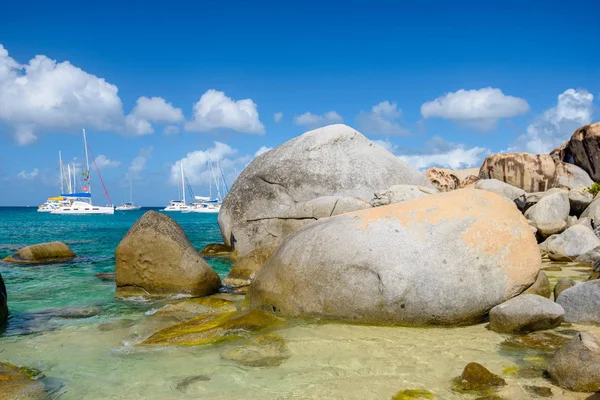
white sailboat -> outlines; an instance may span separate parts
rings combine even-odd
[[[61,195],[62,196],[49,197],[43,204],[38,207],[37,212],[49,213],[58,208],[62,206],[69,205],[69,201]],[[64,172],[64,166],[63,166],[61,153],[59,150],[59,158],[60,180],[60,194],[64,193],[64,183],[66,179]],[[70,182],[67,182],[68,186],[70,192]]]
[[[86,169],[83,173],[83,185],[80,192],[76,192],[76,174],[75,167],[73,168],[74,184],[71,192],[66,194],[62,194],[69,202],[69,204],[61,206],[56,209],[51,211],[51,214],[68,215],[83,215],[106,214],[114,214],[114,208],[112,205],[106,206],[96,206],[92,204],[91,191],[91,177],[89,173],[89,162],[87,140],[85,130],[83,128],[83,136],[86,165]],[[104,186],[102,178],[96,165],[96,168],[102,185]],[[105,194],[108,196],[105,187]]]
[[[132,181],[130,178],[130,198],[129,202],[126,202],[116,207],[115,211],[131,211],[140,210],[142,206],[137,206],[133,204],[132,195]]]
[[[198,200],[193,205],[190,210],[191,212],[202,213],[219,213],[221,206],[222,200],[219,181],[220,179],[216,175],[212,164],[210,160],[210,154],[207,162],[207,166],[211,172],[215,186],[217,190],[217,198],[212,198],[212,186],[213,182],[209,182],[209,197],[195,196],[195,200]],[[217,158],[217,167],[219,168],[221,176],[223,176],[222,170],[220,168],[219,161]]]
[[[182,162],[180,163],[181,173],[181,195],[180,200],[171,200],[167,206],[161,211],[170,212],[176,212],[191,211],[190,205],[187,205],[185,195],[185,178],[184,171]]]

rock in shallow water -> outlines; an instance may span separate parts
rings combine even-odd
[[[233,267],[223,282],[226,285],[232,286],[237,288],[241,287],[248,286],[262,267],[266,261],[272,254],[275,248],[273,247],[261,247],[252,251],[248,254],[236,260]]]
[[[595,335],[587,332],[581,332],[574,337],[573,340],[556,353],[548,365],[548,371],[553,381],[560,386],[573,391],[582,392],[594,392],[600,390],[600,343]]]
[[[76,257],[71,249],[65,244],[58,241],[53,242],[50,242],[33,245],[22,248],[10,256],[6,257],[3,261],[17,264],[42,264],[57,263],[69,261]]]
[[[206,245],[200,252],[200,256],[211,257],[230,257],[232,252],[231,247],[225,244],[221,243],[212,243]]]
[[[293,316],[311,316],[374,324],[438,325],[453,325],[479,322],[491,308],[517,295],[534,282],[542,263],[536,241],[525,219],[511,202],[493,193],[479,190],[463,189],[453,192],[431,195],[418,200],[346,214],[314,223],[287,238],[263,267],[251,285],[248,294],[249,306]]]
[[[562,307],[549,299],[533,294],[523,294],[507,301],[493,308],[490,312],[490,330],[502,333],[522,333],[540,330],[551,329],[560,325],[563,320],[564,312]]]
[[[194,298],[181,301],[174,304],[170,304],[158,310],[154,315],[159,316],[163,316],[180,320],[185,320],[201,314],[205,314],[237,311],[235,304],[231,301],[218,298],[208,297],[202,298]]]
[[[556,302],[564,308],[565,312],[565,321],[575,323],[580,323],[584,324],[589,323],[600,323],[600,280],[594,280],[592,281],[582,282],[575,285],[562,291],[556,299]]]
[[[436,398],[435,394],[430,391],[426,390],[418,389],[407,389],[402,391],[401,391],[396,394],[392,397],[392,400],[428,400]]]
[[[572,261],[579,256],[589,252],[600,246],[600,240],[591,229],[581,224],[570,227],[560,234],[549,236],[544,242],[540,244],[540,249],[547,252],[549,259],[556,261]]]
[[[567,337],[548,332],[534,332],[528,334],[510,337],[502,343],[501,347],[507,350],[516,350],[529,349],[549,351],[553,351],[562,347],[572,339]]]
[[[281,336],[274,334],[266,334],[257,337],[238,347],[224,351],[221,355],[222,358],[237,362],[242,365],[254,367],[275,367],[280,365],[291,356],[284,340]]]
[[[498,388],[506,385],[506,381],[502,378],[492,373],[480,364],[471,361],[464,369],[461,375],[453,381],[453,390],[462,393],[486,394]]]
[[[577,283],[576,281],[566,278],[561,278],[557,283],[554,288],[554,299],[556,300],[560,294],[561,293],[565,290],[576,285]]]
[[[18,367],[12,364],[0,362],[0,400],[36,400],[47,399],[44,385],[40,382],[33,379],[29,369],[22,367]]]
[[[217,292],[221,284],[219,276],[203,259],[189,241],[182,228],[171,217],[152,211],[148,211],[133,225],[119,244],[115,252],[116,260],[116,275],[117,295],[123,296],[189,294],[195,296],[205,296]]]
[[[542,271],[540,271],[536,279],[535,283],[522,293],[525,294],[533,294],[548,298],[553,294],[551,289],[549,280],[546,274]]]

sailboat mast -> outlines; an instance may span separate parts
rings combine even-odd
[[[183,164],[184,163],[180,162],[181,173],[182,187],[182,200],[184,204],[186,203],[185,194],[185,184],[184,173]]]
[[[72,185],[71,187],[72,182],[71,177],[71,171],[70,164],[68,164],[68,190],[69,194],[73,193],[72,190]]]
[[[62,160],[61,151],[59,151],[59,160],[60,178],[60,190],[61,196],[64,192],[64,186],[63,171],[63,167]]]
[[[132,180],[130,177],[130,202],[133,203],[132,198]]]
[[[74,193],[77,192],[77,181],[76,166],[74,161],[73,164],[73,189]]]
[[[91,194],[91,177],[89,171],[89,164],[88,151],[86,134],[85,129],[82,129],[83,135],[84,146],[86,163],[86,169],[83,176],[84,176],[84,182],[85,182],[87,178],[87,188],[88,188],[87,192]]]
[[[209,159],[209,161],[210,169],[213,176],[213,178],[217,191],[217,197],[220,202],[221,200],[221,196],[220,191],[219,184],[216,177],[214,170],[212,166],[212,162],[211,164]]]

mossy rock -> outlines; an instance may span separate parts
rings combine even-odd
[[[562,268],[557,266],[552,266],[543,268],[542,267],[542,271],[551,272],[555,272],[562,271]]]
[[[525,335],[514,336],[504,341],[501,345],[502,348],[509,350],[514,350],[531,349],[549,351],[553,351],[559,349],[568,343],[571,339],[567,337],[548,332],[533,332]]]
[[[436,395],[430,391],[426,390],[418,389],[406,389],[395,394],[392,398],[392,400],[411,400],[416,399],[421,400],[435,399]]]
[[[274,334],[265,334],[250,340],[244,345],[231,349],[227,350],[221,354],[222,358],[236,362],[242,365],[253,367],[275,367],[281,365],[290,355],[284,340],[281,336]]]
[[[5,263],[6,262],[17,264],[44,264],[57,263],[69,261],[76,257],[75,253],[65,244],[58,241],[53,242],[50,242],[33,245],[22,248],[8,257],[4,258]]]
[[[46,398],[46,393],[44,385],[41,382],[34,379],[41,377],[41,372],[35,369],[26,367],[19,367],[12,364],[0,362],[0,400],[12,400],[16,399],[23,400],[36,400]]]
[[[542,397],[546,398],[551,397],[553,396],[551,388],[547,387],[539,386],[533,386],[525,385],[524,388],[527,392],[535,397]]]
[[[235,287],[243,287],[249,285],[267,260],[271,256],[276,247],[266,246],[264,247],[260,247],[252,251],[245,256],[238,258],[229,274],[223,281],[224,284]]]
[[[480,364],[471,361],[464,369],[462,374],[453,380],[452,390],[459,393],[467,393],[487,395],[499,388],[506,385],[506,381],[499,376],[492,373]]]
[[[252,333],[264,330],[280,324],[283,320],[269,313],[258,310],[247,310],[225,313],[219,313],[202,315],[164,329],[154,334],[144,341],[143,344],[173,344],[183,346],[193,346],[217,343],[226,340],[248,338]]]
[[[540,366],[535,365],[531,366],[526,366],[524,367],[514,366],[503,369],[503,374],[513,377],[525,379],[529,379],[540,378],[544,376],[545,372],[545,368]]]
[[[200,255],[206,257],[230,257],[232,252],[231,247],[225,244],[221,243],[212,243],[207,245],[200,251]]]
[[[197,315],[221,312],[232,312],[237,311],[235,304],[231,301],[218,298],[208,297],[202,298],[194,298],[188,299],[172,304],[166,306],[157,311],[154,315],[159,316],[173,317],[182,320],[191,318]]]

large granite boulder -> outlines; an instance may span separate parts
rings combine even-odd
[[[437,193],[437,190],[433,188],[414,185],[394,185],[386,190],[375,193],[373,198],[370,202],[371,206],[376,207],[421,198],[431,194]]]
[[[556,299],[556,302],[562,306],[565,311],[565,322],[585,324],[596,324],[600,323],[600,280],[593,280],[579,283],[562,291]]]
[[[596,182],[600,181],[600,148],[600,122],[596,122],[582,127],[576,130],[568,141],[560,147],[554,150],[551,154],[555,159],[576,165],[588,173],[589,177]]]
[[[593,195],[587,190],[587,186],[577,185],[569,191],[568,195],[570,204],[571,214],[577,215],[581,215],[586,208],[590,205],[593,200]]]
[[[6,289],[1,273],[0,276],[0,328],[5,323],[8,317],[8,298]]]
[[[55,241],[53,242],[49,242],[27,246],[18,250],[18,251],[4,259],[5,262],[20,264],[42,264],[59,263],[69,261],[76,257],[71,249],[65,244],[59,241]]]
[[[159,295],[188,294],[194,296],[205,296],[216,292],[221,284],[219,276],[203,259],[189,241],[182,228],[171,218],[158,212],[148,211],[133,225],[119,244],[115,252],[116,260],[116,278],[117,294],[122,296],[139,295]]]
[[[563,162],[558,162],[556,165],[554,184],[555,187],[563,187],[569,189],[569,190],[581,185],[582,186],[587,187],[593,184],[593,180],[589,176],[587,172],[575,165]]]
[[[554,183],[556,168],[554,161],[549,155],[545,154],[536,155],[527,153],[502,153],[488,156],[484,161],[480,169],[479,177],[483,179],[497,179],[522,189],[528,192],[542,192],[554,187]]]
[[[550,259],[556,261],[573,261],[579,256],[587,253],[593,250],[600,245],[600,240],[589,227],[583,224],[576,224],[557,235],[553,235],[547,238],[544,242],[540,244],[540,249],[547,252]]]
[[[526,205],[526,193],[524,190],[501,181],[496,179],[482,179],[475,184],[475,188],[477,189],[490,191],[500,195],[515,203],[520,210],[524,210]]]
[[[561,190],[545,196],[527,210],[524,215],[527,218],[543,237],[547,237],[553,234],[562,232],[566,227],[570,209],[570,205],[567,191]]]
[[[276,245],[287,235],[316,220],[312,214],[306,215],[296,211],[299,205],[324,196],[334,196],[367,199],[371,199],[374,193],[398,184],[430,186],[425,176],[400,160],[391,153],[370,141],[357,131],[345,125],[337,124],[310,131],[283,144],[255,158],[236,180],[223,202],[219,215],[219,225],[225,243],[232,246],[239,256],[246,255],[255,248]],[[326,216],[339,214],[338,207],[334,203]],[[296,208],[293,213],[288,212],[292,208]],[[350,211],[347,206],[343,211]]]
[[[503,333],[523,333],[554,328],[558,326],[562,323],[564,315],[564,311],[562,307],[551,300],[534,294],[522,294],[494,307],[489,313],[490,327],[492,331]]]
[[[317,317],[376,324],[433,325],[459,325],[479,322],[491,308],[517,295],[534,283],[541,266],[541,259],[535,238],[523,216],[511,202],[492,192],[470,189],[463,189],[451,192],[436,194],[415,200],[346,214],[316,222],[287,237],[265,264],[250,286],[247,297],[250,307],[268,310],[286,315]]]
[[[449,169],[443,168],[432,167],[425,172],[425,176],[434,187],[441,192],[447,192],[458,189],[460,186],[461,180],[458,176],[454,171]]]
[[[576,334],[572,341],[558,351],[551,360],[548,365],[548,372],[554,382],[558,385],[569,390],[579,392],[595,392],[600,390],[600,343],[597,337],[591,333],[587,332],[581,332]]]

